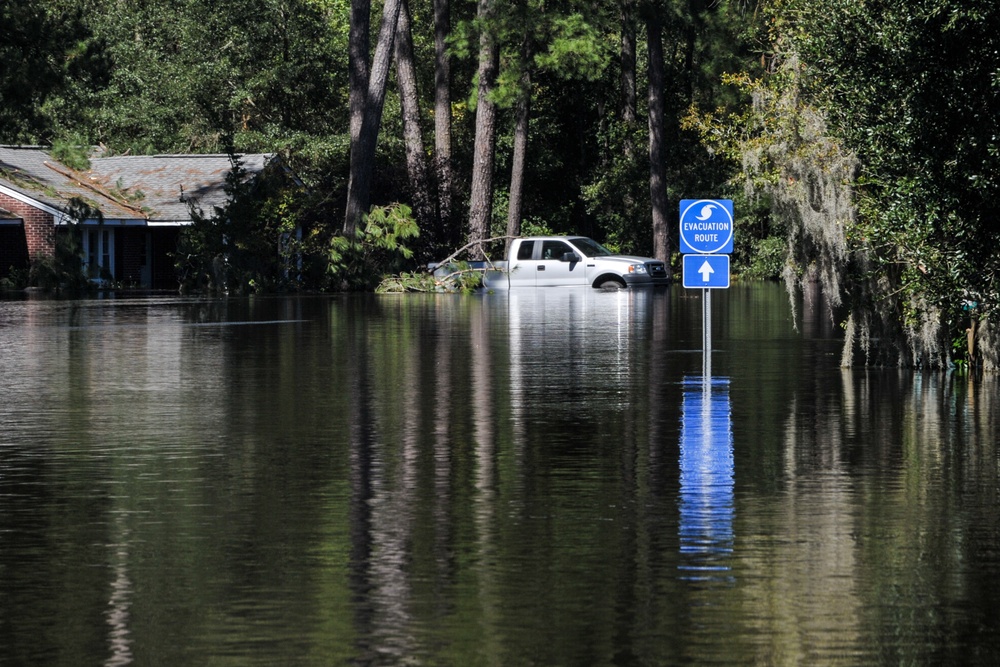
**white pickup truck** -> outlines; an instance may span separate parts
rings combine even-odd
[[[486,270],[483,282],[485,288],[495,290],[522,287],[575,286],[591,286],[597,288],[623,288],[629,286],[665,285],[669,283],[665,266],[662,261],[644,257],[617,255],[589,238],[578,236],[547,236],[519,238],[512,240],[507,261],[495,263],[495,270]]]

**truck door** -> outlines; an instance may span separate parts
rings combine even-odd
[[[541,245],[540,257],[536,264],[536,286],[559,286],[582,285],[588,284],[583,258],[568,244],[560,240],[542,240]],[[568,255],[573,255],[577,258],[573,261],[566,261]]]
[[[538,263],[533,258],[536,240],[520,240],[516,249],[516,255],[508,262],[509,276],[509,283],[511,287],[525,286],[534,288],[536,279],[535,275]]]

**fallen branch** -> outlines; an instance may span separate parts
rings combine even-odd
[[[458,270],[440,277],[436,279],[437,284],[444,286],[449,280],[455,277],[470,273],[484,272],[492,269],[482,268],[470,268],[466,269]]]
[[[444,266],[465,251],[475,246],[480,246],[489,243],[517,238],[514,236],[505,235],[503,236],[493,237],[488,239],[470,242],[446,258],[428,270],[432,273],[437,267]],[[484,254],[485,260],[491,269],[495,269],[493,262]]]

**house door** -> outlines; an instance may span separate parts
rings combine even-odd
[[[114,279],[115,274],[114,263],[114,230],[101,227],[94,229],[86,229],[83,235],[83,253],[85,261],[85,271],[89,279]]]

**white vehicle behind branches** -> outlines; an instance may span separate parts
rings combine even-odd
[[[483,284],[487,289],[500,290],[523,287],[591,286],[595,288],[619,288],[669,284],[664,262],[646,257],[618,255],[589,238],[580,236],[538,236],[513,239],[506,261],[496,262],[493,269],[485,270]]]

